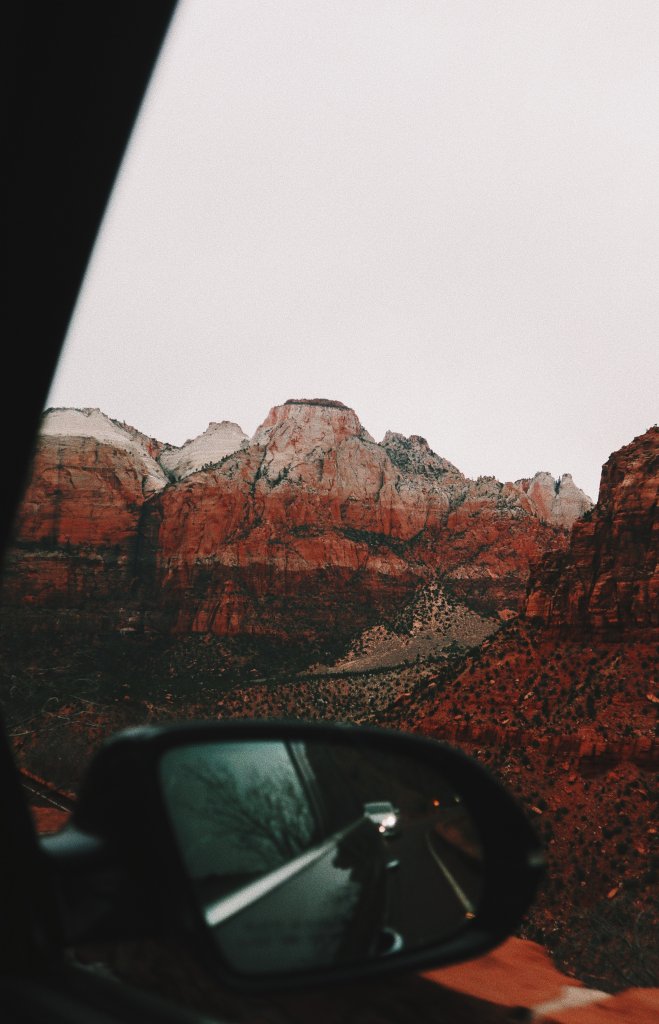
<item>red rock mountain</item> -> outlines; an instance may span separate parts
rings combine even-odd
[[[56,409],[45,415],[31,470],[31,477],[16,523],[16,546],[9,556],[4,590],[28,603],[79,606],[118,597],[134,587],[134,555],[141,508],[147,498],[167,484],[167,477],[155,458],[161,447],[158,442],[109,419],[98,410]]]
[[[531,914],[535,932],[554,952],[593,976],[656,977],[656,963],[651,960],[656,923],[653,912],[656,876],[649,863],[657,832],[652,825],[652,778],[656,769],[656,706],[659,702],[653,670],[657,662],[657,499],[659,432],[656,426],[611,456],[603,468],[598,504],[574,525],[568,550],[547,554],[533,570],[524,614],[486,642],[451,679],[433,679],[398,708],[392,723],[458,744],[485,757],[526,804],[544,836],[549,856],[548,880]]]
[[[459,676],[452,680],[435,706],[428,700],[416,715],[424,731],[491,731],[501,741],[504,734],[522,731],[536,736],[569,735],[577,743],[598,744],[605,735],[610,740],[651,741],[655,702],[651,666],[659,630],[657,599],[657,501],[659,430],[655,426],[611,456],[603,468],[598,504],[574,525],[568,549],[546,554],[532,571],[525,608],[519,620],[484,645]]]
[[[120,625],[140,619],[169,630],[211,632],[219,634],[264,633],[294,637],[352,633],[383,618],[421,584],[441,575],[459,598],[467,597],[487,613],[514,614],[523,598],[530,565],[551,547],[565,547],[573,520],[591,507],[588,499],[566,476],[556,483],[548,474],[503,485],[491,477],[468,480],[450,463],[433,453],[423,438],[388,432],[379,444],[362,427],[355,413],[338,401],[294,400],[273,409],[250,442],[235,424],[212,424],[202,436],[176,450],[92,410],[54,410],[47,413],[9,564],[7,593],[14,600],[88,609],[95,596],[114,609]]]
[[[659,428],[655,426],[612,455],[603,468],[598,502],[593,511],[574,524],[568,550],[546,554],[531,583],[525,611],[526,617],[548,626],[585,632],[657,631],[659,627],[659,573],[657,566],[659,543],[659,523],[657,519],[657,500],[659,477]]]

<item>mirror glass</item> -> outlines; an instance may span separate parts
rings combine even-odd
[[[167,813],[202,912],[225,961],[237,972],[253,975],[347,965],[432,945],[457,933],[475,916],[483,886],[483,856],[477,830],[457,791],[423,761],[367,746],[334,745],[320,740],[256,740],[199,743],[168,751],[161,759],[161,782]]]

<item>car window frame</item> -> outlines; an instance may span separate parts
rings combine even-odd
[[[0,504],[0,549],[4,555],[28,475],[41,413],[109,198],[157,58],[176,7],[176,0],[154,0],[136,5],[128,0],[117,0],[111,6],[72,2],[64,4],[11,4],[3,19],[5,44],[3,65],[8,103],[5,208],[10,263],[7,318],[12,327],[10,346],[11,374],[6,377],[11,393],[1,405],[3,436],[10,439],[3,468],[3,500]],[[5,972],[41,971],[61,959],[55,898],[38,842],[8,734],[0,720],[0,796],[7,826],[0,831],[0,905],[4,906],[0,958]]]

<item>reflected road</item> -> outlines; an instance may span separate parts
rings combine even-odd
[[[435,826],[442,816],[434,814],[409,822],[401,821],[401,832],[396,838],[384,839],[390,860],[398,860],[399,866],[389,871],[389,895],[388,924],[402,936],[407,950],[430,944],[457,932],[477,908],[479,896],[482,886],[482,872],[477,864],[436,833]]]

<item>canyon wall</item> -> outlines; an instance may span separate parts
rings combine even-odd
[[[655,634],[659,629],[659,573],[657,569],[659,542],[659,524],[657,520],[657,501],[659,470],[659,429],[655,426],[612,455],[603,467],[598,503],[591,512],[574,524],[568,549],[545,555],[531,581],[525,608],[526,617],[550,627],[576,630],[615,633],[632,630],[644,630]]]
[[[222,421],[179,448],[158,441],[95,410],[51,410],[45,415],[31,478],[17,524],[15,545],[8,562],[5,599],[13,603],[78,609],[83,617],[98,603],[123,626],[138,623],[167,631],[314,637],[350,635],[392,614],[421,584],[440,577],[459,600],[468,599],[480,612],[505,618],[516,613],[523,601],[530,565],[550,549],[566,548],[570,525],[592,505],[567,475],[556,482],[544,472],[530,480],[502,483],[489,476],[470,481],[451,463],[434,453],[423,438],[388,432],[380,444],[369,435],[353,411],[335,400],[292,400],[273,409],[250,441],[237,425]]]

